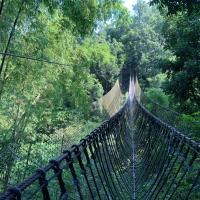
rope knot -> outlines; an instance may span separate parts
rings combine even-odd
[[[92,136],[90,135],[86,135],[86,137],[85,138],[87,143],[90,144],[92,141]]]
[[[16,187],[11,187],[8,191],[13,194],[17,197],[17,200],[21,200],[21,192],[20,188]]]
[[[79,155],[80,153],[79,146],[77,145],[73,145],[71,146],[73,153],[74,151],[75,155]]]
[[[49,163],[53,164],[53,167],[52,167],[57,176],[58,176],[62,173],[62,169],[60,169],[59,165],[60,165],[58,161],[56,160],[50,160]]]
[[[84,149],[87,145],[87,140],[86,139],[82,139],[81,138],[80,143]]]
[[[43,169],[37,169],[36,172],[40,174],[40,177],[45,178],[46,174],[45,170]]]
[[[63,153],[67,155],[66,156],[65,158],[68,163],[71,163],[72,162],[72,158],[71,151],[67,150],[63,151]]]
[[[46,173],[44,169],[40,169],[36,170],[37,174],[38,172],[40,176],[39,179],[40,186],[45,187],[49,186],[48,185],[48,181],[46,179]]]

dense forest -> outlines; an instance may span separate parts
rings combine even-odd
[[[152,0],[148,3],[143,0],[138,0],[130,13],[124,6],[122,0],[75,0],[36,0],[32,1],[20,0],[1,0],[0,5],[0,135],[0,193],[5,191],[9,186],[20,182],[37,168],[48,162],[50,158],[57,156],[65,149],[79,140],[106,118],[106,114],[103,110],[100,99],[105,94],[111,89],[118,79],[123,94],[127,93],[130,74],[136,73],[142,89],[144,93],[151,101],[169,109],[178,115],[181,127],[187,129],[186,133],[196,140],[200,141],[200,11],[200,4],[198,0],[182,0],[178,1]]]

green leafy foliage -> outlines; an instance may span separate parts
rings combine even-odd
[[[171,1],[165,0],[151,0],[150,3],[150,5],[158,4],[158,5],[161,10],[167,8],[168,12],[168,14],[177,14],[177,12],[181,11],[185,11],[190,13],[191,12],[195,10],[198,11],[200,4],[199,6],[199,1],[197,0],[178,0],[180,1],[174,0],[169,0]]]
[[[108,42],[102,37],[93,32],[99,22],[110,18],[114,9],[118,14],[122,8],[120,1],[36,1],[26,1],[23,5],[16,27],[13,27],[13,23],[19,10],[22,1],[16,1],[10,0],[5,2],[1,13],[0,34],[0,52],[4,51],[12,26],[15,31],[8,48],[8,52],[15,56],[0,56],[0,63],[5,58],[2,72],[0,75],[0,130],[1,134],[0,139],[0,156],[2,160],[0,167],[1,174],[0,178],[0,191],[4,191],[11,184],[16,184],[32,173],[37,168],[47,162],[51,158],[61,153],[64,148],[68,148],[72,143],[76,142],[98,124],[102,119],[102,114],[100,109],[100,105],[95,107],[104,92],[109,89],[116,80],[122,64],[118,62],[116,55],[120,48],[117,43],[112,43]]]
[[[188,16],[185,12],[180,12],[175,16],[167,16],[163,28],[163,34],[166,40],[165,48],[169,49],[175,56],[160,60],[160,66],[164,72],[166,72],[168,76],[168,80],[165,82],[164,87],[165,91],[169,94],[174,95],[176,101],[180,103],[180,107],[184,112],[191,113],[199,110],[200,94],[200,90],[199,86],[200,78],[199,74],[200,70],[199,55],[198,53],[200,48],[199,42],[200,34],[199,12],[193,12]]]
[[[167,107],[169,107],[169,97],[166,95],[165,94],[160,88],[150,88],[145,94],[147,97],[148,98],[153,101],[154,101],[160,105]]]
[[[183,124],[187,124],[189,132],[193,138],[197,141],[199,141],[200,140],[199,136],[200,130],[200,112],[195,112],[197,113],[193,113],[190,115],[183,114],[180,120],[181,120]]]
[[[125,63],[123,67],[122,74],[122,83],[127,90],[128,87],[130,74],[134,72],[138,74],[139,79],[143,89],[150,86],[149,84],[148,78],[155,76],[160,71],[157,66],[158,66],[158,60],[163,57],[168,57],[171,53],[165,50],[164,49],[164,39],[161,33],[162,26],[163,22],[163,18],[155,7],[150,7],[143,1],[138,1],[138,3],[134,6],[133,11],[132,21],[128,24],[121,23],[116,26],[107,28],[107,34],[109,38],[114,39],[123,44],[123,48],[125,56]]]

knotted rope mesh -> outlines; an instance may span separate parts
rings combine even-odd
[[[110,116],[112,116],[119,110],[123,103],[124,97],[124,96],[121,91],[118,79],[115,84],[110,91],[103,96],[100,100],[103,107],[109,115]]]
[[[194,199],[196,200],[200,198],[199,186],[200,166],[200,148],[199,144],[179,132],[159,119],[148,111],[141,105],[136,97],[131,98],[129,94],[129,98],[122,108],[112,117],[80,141],[79,145],[74,145],[69,149],[64,151],[62,155],[54,160],[51,160],[47,166],[36,171],[33,175],[17,186],[9,189],[0,199],[102,199],[136,199],[140,200],[145,199]],[[131,85],[133,92],[137,90],[133,81]]]

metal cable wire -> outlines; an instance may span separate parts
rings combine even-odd
[[[1,0],[0,9],[0,14],[1,16],[2,12],[4,4],[4,0]]]
[[[4,52],[2,60],[0,66],[0,74],[1,74],[3,70],[4,64],[6,57],[6,55],[8,51],[10,44],[12,38],[14,34],[16,25],[17,25],[18,20],[22,11],[23,6],[26,0],[22,0],[20,4],[20,6],[15,19],[10,33],[9,36]],[[3,1],[2,4],[3,6]]]
[[[29,56],[19,55],[7,52],[6,53],[0,52],[0,55],[14,57],[14,58],[18,58],[22,59],[31,60],[33,61],[46,63],[51,64],[65,66],[67,66],[67,64],[61,63],[54,61],[52,61],[40,58],[33,57]]]

